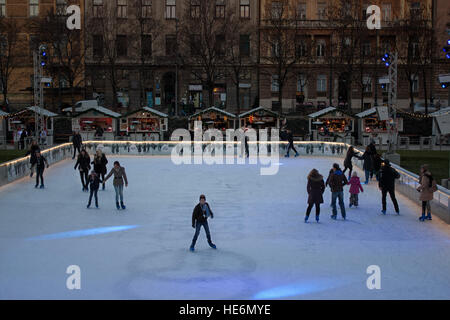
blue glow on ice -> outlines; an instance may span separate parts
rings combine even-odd
[[[253,299],[258,300],[278,299],[295,296],[313,293],[323,291],[337,287],[340,283],[337,282],[331,279],[323,279],[316,281],[309,281],[271,288],[260,292],[253,296]]]
[[[97,228],[80,230],[70,231],[59,233],[44,235],[28,238],[27,240],[35,241],[36,240],[50,240],[70,238],[75,238],[79,237],[90,236],[107,233],[116,232],[132,229],[139,227],[138,225],[129,225],[127,226],[116,226]]]

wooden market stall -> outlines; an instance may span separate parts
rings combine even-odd
[[[121,133],[126,133],[131,139],[140,141],[145,140],[150,140],[154,141],[163,140],[163,135],[168,129],[168,115],[149,107],[144,107],[140,109],[132,111],[120,118],[120,127],[119,129]]]
[[[334,107],[329,107],[309,115],[309,131],[314,141],[346,141],[351,142],[354,131],[355,120],[353,116],[348,114],[345,112]]]
[[[220,109],[215,107],[211,107],[204,110],[202,110],[189,117],[189,130],[192,131],[194,130],[194,121],[202,121],[203,129],[209,129],[213,128],[218,129],[223,131],[227,129],[235,129],[237,117],[233,114]]]
[[[273,128],[280,129],[280,118],[279,114],[271,110],[269,110],[263,107],[259,107],[254,109],[253,109],[240,114],[239,117],[239,126],[244,127],[250,125],[255,129],[269,129]]]
[[[369,109],[355,115],[358,121],[358,139],[362,145],[368,145],[372,139],[377,142],[377,144],[381,142],[381,144],[387,144],[389,137],[389,128],[391,124],[392,126],[392,121],[388,120],[381,120],[380,115],[376,107]],[[397,124],[398,132],[403,132],[403,118],[397,116]]]
[[[72,129],[74,132],[78,131],[82,137],[83,141],[96,139],[105,140],[113,140],[117,131],[117,122],[121,115],[104,107],[98,106],[96,107],[90,107],[81,112],[74,115],[72,119]]]
[[[7,115],[8,128],[7,129],[7,137],[8,141],[12,141],[16,144],[20,139],[20,133],[25,129],[29,138],[26,140],[29,140],[35,137],[36,123],[36,116],[43,116],[43,124],[46,134],[44,140],[46,141],[39,141],[40,143],[49,145],[53,145],[53,121],[57,114],[43,108],[32,106],[23,109],[14,113]],[[26,141],[27,145],[30,141]]]

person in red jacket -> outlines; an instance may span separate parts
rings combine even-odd
[[[350,198],[349,205],[350,209],[353,205],[358,208],[358,195],[360,191],[364,193],[364,191],[360,182],[360,180],[357,174],[357,172],[353,172],[352,176],[348,184],[350,185],[350,191],[349,189],[350,194]]]

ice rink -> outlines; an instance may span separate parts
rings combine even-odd
[[[110,157],[108,169],[116,159],[126,168],[130,185],[125,190],[126,211],[116,210],[112,180],[108,181],[106,191],[99,191],[100,209],[86,209],[88,194],[82,192],[78,171],[73,170],[74,162],[68,160],[52,166],[45,173],[46,190],[34,189],[34,179],[26,178],[0,188],[0,299],[330,299],[450,299],[450,227],[436,217],[432,222],[420,223],[418,219],[420,209],[418,205],[398,194],[401,216],[395,215],[389,198],[387,216],[381,216],[381,195],[373,180],[361,195],[359,208],[348,209],[348,187],[344,188],[348,220],[331,221],[330,190],[326,189],[320,222],[303,223],[306,206],[306,175],[314,166],[326,177],[334,160],[342,164],[343,159],[312,157],[281,159],[279,173],[273,176],[261,176],[258,165],[173,165],[169,157]],[[218,249],[208,248],[203,228],[194,253],[188,250],[194,231],[191,226],[191,215],[201,193],[205,194],[216,217],[210,221],[212,238]],[[372,264],[381,268],[381,290],[369,290],[366,285],[367,269]],[[81,270],[81,290],[68,290],[66,268],[77,264]]]

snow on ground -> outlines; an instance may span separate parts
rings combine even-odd
[[[168,157],[117,157],[126,168],[130,183],[125,192],[126,211],[116,211],[112,181],[108,181],[107,190],[99,191],[100,209],[85,209],[88,195],[82,192],[78,172],[73,169],[73,162],[68,160],[52,166],[45,172],[46,190],[34,190],[34,179],[25,178],[0,189],[0,299],[283,299],[450,299],[450,227],[436,218],[431,222],[421,223],[417,220],[420,209],[418,205],[399,195],[401,216],[394,215],[388,198],[388,216],[381,216],[381,195],[372,181],[360,197],[360,207],[347,210],[348,221],[330,219],[330,190],[326,190],[320,223],[303,223],[306,204],[306,175],[313,166],[326,176],[334,161],[341,163],[343,159],[306,157],[282,159],[279,173],[274,176],[261,176],[257,165],[196,165],[174,166]],[[188,251],[194,231],[191,226],[192,210],[201,193],[205,193],[215,215],[210,224],[213,239],[219,250],[208,248],[203,228],[194,253]],[[83,236],[48,239],[38,237],[73,231],[116,226],[138,226],[127,230]],[[67,290],[66,284],[68,265],[78,265],[81,269],[81,290]],[[378,265],[381,269],[381,290],[369,290],[366,286],[368,265]],[[345,201],[348,208],[348,188],[345,189]],[[110,164],[117,158],[110,157]]]

